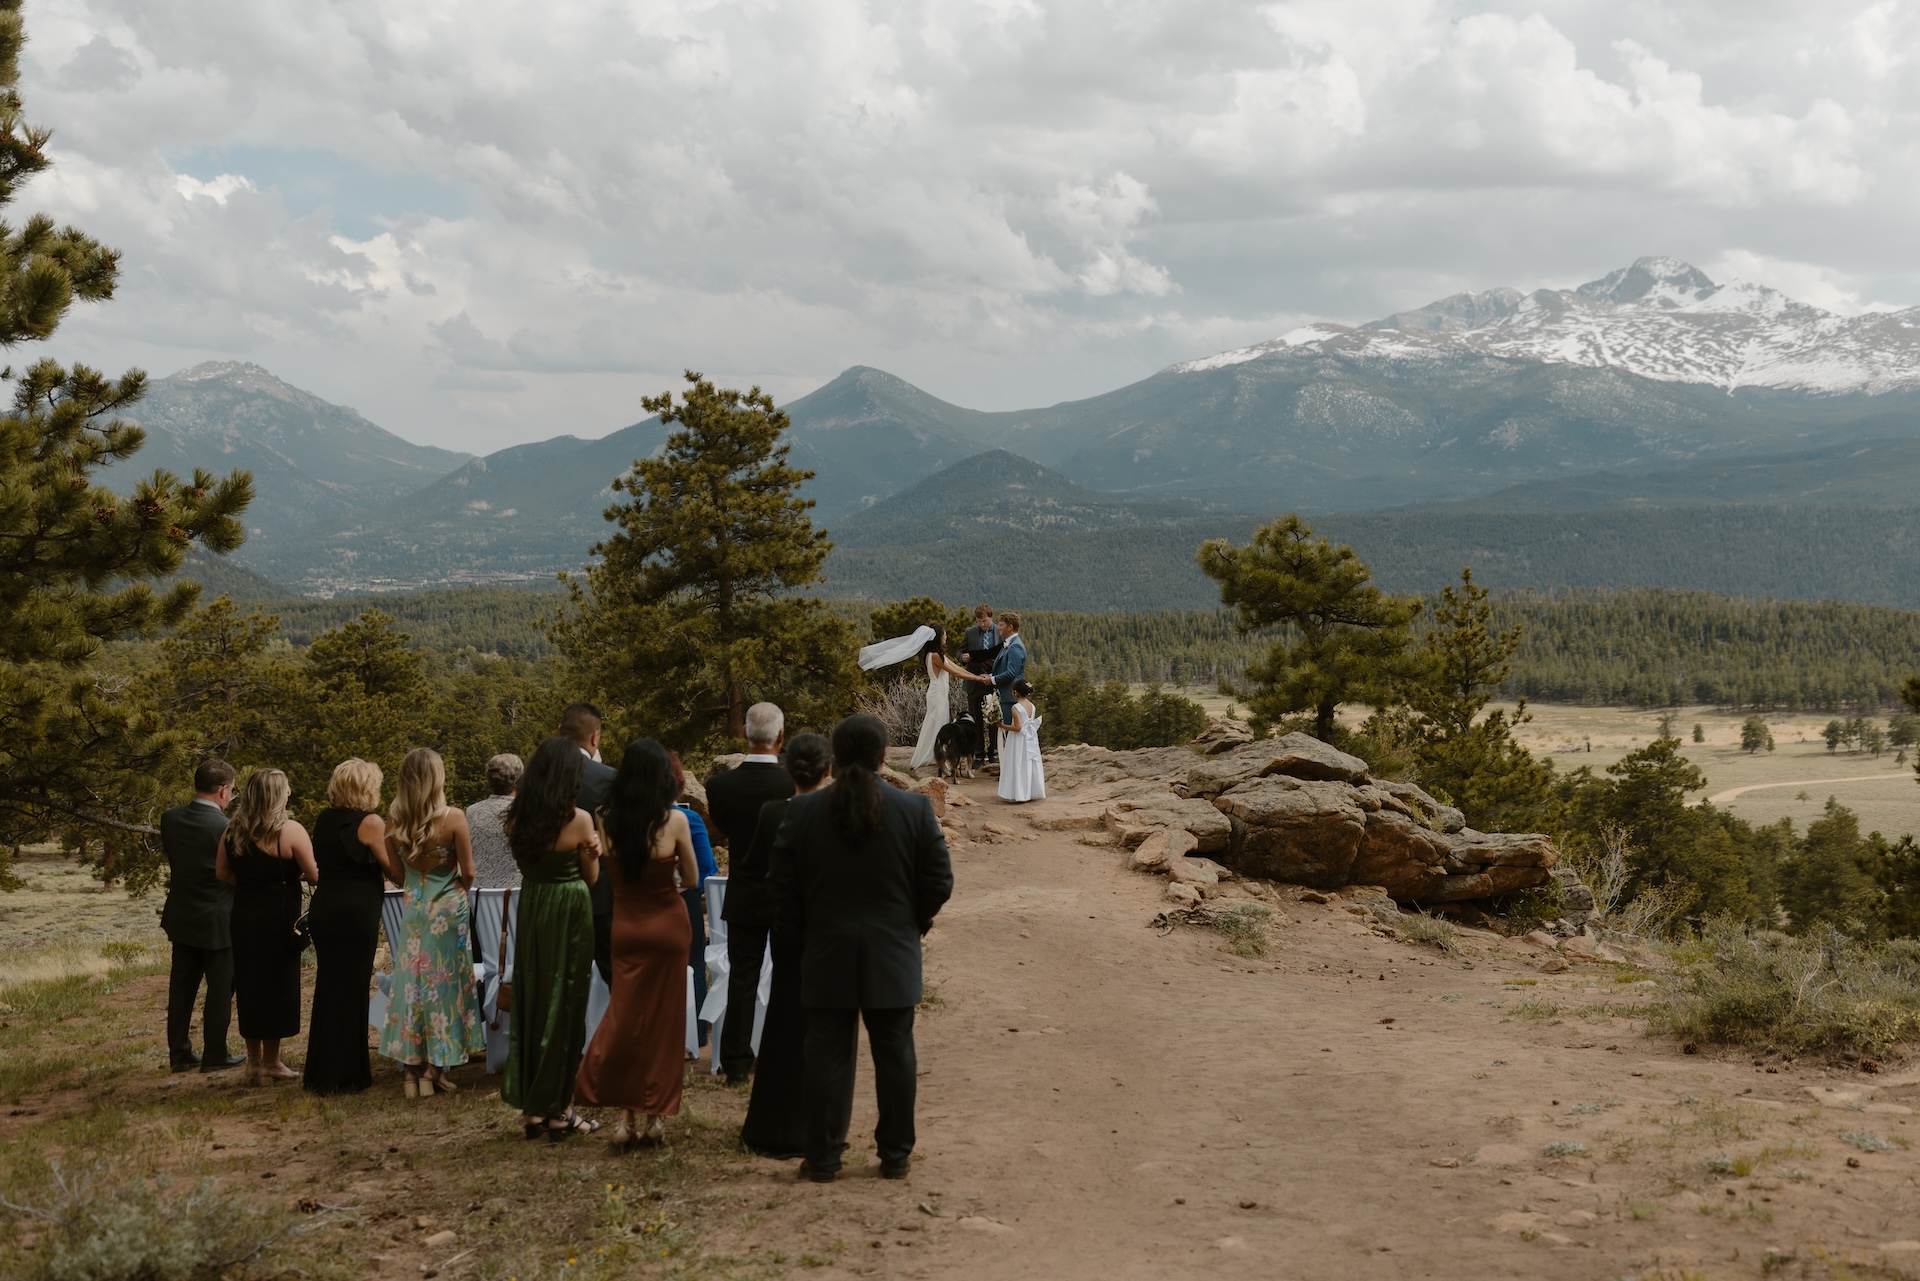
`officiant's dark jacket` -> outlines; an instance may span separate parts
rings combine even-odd
[[[796,787],[784,767],[774,762],[746,762],[711,779],[707,785],[708,808],[714,824],[726,839],[729,851],[728,878],[722,916],[727,922],[764,928],[772,926],[774,919],[771,892],[765,881],[765,868],[750,865],[749,856],[763,805],[793,796]]]
[[[161,926],[172,944],[215,951],[231,947],[230,922],[234,898],[234,888],[220,882],[215,875],[217,845],[229,821],[218,807],[196,801],[166,810],[160,821],[161,843],[170,867],[169,886],[161,917]]]
[[[618,771],[604,763],[587,758],[582,761],[582,779],[576,802],[577,807],[593,814],[606,804]],[[597,917],[612,917],[612,877],[603,872],[589,889],[593,914]]]
[[[830,814],[831,787],[790,800],[772,851],[770,878],[781,930],[796,930],[805,941],[801,970],[801,1002],[805,1007],[883,1009],[917,1006],[922,997],[921,938],[953,891],[953,879],[947,846],[928,797],[880,785],[881,818],[875,831],[857,845],[843,838]]]

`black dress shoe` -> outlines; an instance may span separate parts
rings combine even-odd
[[[748,1072],[730,1072],[725,1073],[725,1084],[729,1086],[735,1086],[748,1083],[752,1075]]]
[[[196,1055],[186,1057],[174,1057],[170,1059],[170,1072],[179,1073],[190,1071],[200,1065],[201,1060]]]
[[[810,1182],[824,1184],[836,1181],[838,1169],[817,1169],[803,1159],[800,1168],[800,1174]]]
[[[243,1065],[248,1061],[244,1055],[229,1055],[203,1060],[200,1065],[200,1070],[204,1073],[210,1073],[229,1069]]]
[[[881,1161],[880,1174],[883,1179],[906,1179],[911,1171],[911,1158],[903,1158],[897,1161]]]

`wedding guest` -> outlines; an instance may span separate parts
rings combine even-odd
[[[685,774],[678,752],[669,753],[670,768],[679,801],[676,806],[687,818],[698,871],[697,882],[683,883],[680,891],[689,920],[690,944],[688,960],[694,978],[696,1010],[705,1004],[708,985],[706,958],[707,940],[703,886],[708,878],[719,873],[707,826],[701,815],[685,802]],[[698,1023],[697,1043],[705,1047],[709,1042],[711,1025],[703,1020]]]
[[[589,814],[596,813],[603,806],[616,772],[600,760],[599,749],[603,719],[598,707],[586,702],[573,702],[563,710],[556,733],[574,743],[582,759],[580,790],[574,803]],[[605,877],[589,883],[594,937],[594,963],[604,982],[611,983],[611,939],[612,885]]]
[[[1010,802],[1021,803],[1045,798],[1045,781],[1038,731],[1041,721],[1032,702],[1032,687],[1026,680],[1017,680],[1011,686],[1015,699],[1012,720],[1007,724],[998,790],[999,797]]]
[[[315,956],[315,980],[303,1081],[305,1089],[319,1094],[358,1093],[372,1086],[367,1030],[370,994],[386,881],[401,881],[402,870],[386,849],[386,823],[378,812],[383,772],[370,762],[353,757],[334,767],[328,786],[328,806],[316,817],[311,838],[319,881],[309,902],[308,919]]]
[[[727,922],[728,987],[727,1012],[717,1053],[728,1084],[744,1083],[753,1067],[752,1014],[772,922],[772,906],[766,885],[764,859],[753,874],[745,867],[764,805],[794,795],[795,784],[779,758],[784,732],[784,715],[776,704],[761,701],[748,709],[745,722],[749,751],[741,765],[712,778],[707,785],[709,811],[729,848],[729,871],[721,918]]]
[[[964,632],[961,644],[961,661],[967,671],[975,676],[991,677],[995,660],[1000,652],[1001,642],[996,630],[991,606],[983,602],[975,606],[974,625]],[[998,760],[996,736],[988,733],[984,713],[984,703],[991,690],[991,680],[969,682],[965,691],[968,710],[980,732],[981,751],[986,761]]]
[[[475,869],[475,888],[513,888],[519,886],[520,878],[503,825],[504,814],[511,804],[524,768],[521,758],[511,753],[495,755],[486,762],[484,772],[490,795],[466,808],[466,814]]]
[[[405,878],[401,950],[393,965],[394,981],[378,1049],[403,1065],[405,1098],[427,1098],[456,1090],[447,1073],[486,1048],[473,977],[469,893],[475,874],[466,815],[446,803],[444,765],[437,751],[418,747],[404,757],[384,839],[389,858],[400,864]]]
[[[504,822],[523,881],[516,921],[509,1054],[501,1092],[503,1101],[522,1111],[524,1138],[555,1141],[600,1129],[599,1123],[582,1119],[572,1109],[574,1085],[584,1046],[586,1013],[594,963],[594,920],[588,887],[599,877],[600,848],[591,816],[577,806],[585,757],[572,737],[557,736],[544,741],[529,763]]]
[[[804,1085],[806,1012],[801,1003],[802,936],[798,929],[775,924],[771,929],[772,977],[757,1059],[753,1060],[753,1082],[749,1105],[740,1136],[741,1144],[759,1155],[781,1160],[805,1156],[806,1120]],[[765,880],[774,842],[790,803],[778,798],[762,805],[751,847],[730,864],[728,902],[731,906],[736,883],[760,885],[760,894],[772,897]],[[800,796],[812,793],[831,782],[829,741],[817,732],[796,735],[786,749],[784,766]],[[729,1010],[751,1011],[751,1004],[735,1007],[730,1001]],[[730,1033],[735,1019],[729,1017],[726,1027]],[[752,1019],[742,1019],[750,1034]]]
[[[612,999],[578,1070],[574,1096],[583,1104],[623,1109],[612,1136],[616,1147],[664,1143],[664,1117],[679,1114],[684,1078],[686,960],[690,930],[677,885],[698,882],[699,875],[690,823],[699,817],[674,803],[682,788],[667,751],[655,740],[639,740],[628,746],[600,822],[614,889]]]
[[[232,1016],[233,959],[230,926],[235,891],[216,875],[216,853],[227,822],[224,811],[234,798],[234,768],[220,759],[203,761],[194,771],[194,800],[166,811],[160,821],[160,839],[171,873],[160,923],[172,946],[166,1030],[171,1071],[180,1072],[198,1067],[204,1072],[222,1071],[247,1061],[244,1056],[229,1054],[227,1036]],[[203,979],[207,990],[202,1019],[203,1055],[194,1055],[191,1043],[191,1018]]]
[[[994,661],[991,678],[1000,703],[1001,727],[1000,736],[1003,740],[1011,722],[1014,697],[1012,687],[1015,681],[1024,679],[1027,654],[1024,642],[1019,633],[1021,622],[1018,614],[1012,611],[1003,611],[999,617],[998,628],[1002,643],[1001,648]]]
[[[231,926],[239,1030],[247,1045],[247,1084],[262,1085],[299,1075],[280,1060],[281,1040],[297,1035],[300,1027],[300,951],[294,930],[301,913],[301,882],[314,885],[318,878],[311,842],[303,826],[287,817],[290,789],[286,775],[278,769],[257,769],[247,780],[216,851],[216,876],[235,890]]]
[[[782,928],[802,933],[801,1000],[808,1016],[805,1042],[806,1174],[814,1182],[832,1182],[841,1165],[851,1113],[857,1024],[864,1021],[874,1066],[878,1119],[875,1135],[883,1178],[906,1178],[915,1141],[916,1064],[912,1031],[914,1012],[922,997],[920,939],[951,894],[953,881],[947,847],[927,796],[882,786],[877,772],[884,761],[888,732],[876,717],[856,714],[837,724],[832,737],[833,787],[790,801],[772,851],[770,875]]]

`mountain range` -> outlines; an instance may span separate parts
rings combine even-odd
[[[1312,324],[1271,341],[1175,365],[1113,392],[1043,408],[990,413],[949,404],[886,372],[858,365],[787,406],[793,462],[817,473],[805,489],[839,545],[828,571],[846,591],[883,591],[865,565],[932,563],[935,551],[1015,536],[1097,578],[1128,580],[1105,594],[1136,603],[1172,589],[1162,574],[1127,574],[1125,554],[1289,510],[1379,519],[1467,540],[1473,515],[1499,516],[1501,533],[1575,512],[1721,506],[1903,508],[1913,503],[1920,455],[1920,310],[1841,317],[1753,284],[1716,282],[1684,262],[1646,258],[1572,290],[1492,289],[1455,295],[1363,325]],[[414,444],[247,364],[202,364],[157,382],[137,412],[152,440],[129,469],[248,466],[260,491],[242,564],[309,592],[542,578],[582,562],[605,528],[611,481],[664,442],[665,430],[652,418],[591,441],[565,435],[476,458]],[[1196,590],[1190,546],[1166,568]],[[1106,544],[1122,559],[1097,570],[1090,549]],[[1525,555],[1504,560],[1524,574]]]

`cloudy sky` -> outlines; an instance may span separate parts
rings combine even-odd
[[[29,118],[54,130],[58,163],[20,202],[79,223],[125,253],[118,299],[75,314],[51,354],[164,374],[206,359],[248,359],[415,440],[478,451],[561,433],[596,436],[639,417],[638,396],[670,386],[686,366],[791,399],[856,363],[879,366],[968,407],[1011,408],[1093,395],[1180,360],[1275,336],[1305,319],[1363,320],[1468,287],[1573,285],[1648,253],[1670,254],[1840,310],[1920,302],[1917,6],[1844,0],[1601,0],[1517,5],[1406,0],[1312,0],[1264,5],[1217,0],[702,0],[619,3],[547,0],[29,0],[24,92]]]

